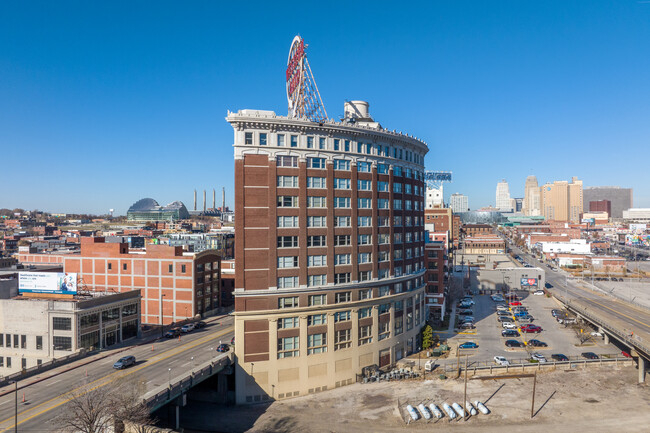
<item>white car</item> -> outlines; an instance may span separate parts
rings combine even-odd
[[[547,362],[547,359],[542,355],[538,353],[535,353],[531,355],[531,359],[534,360],[539,361],[537,362],[543,363]]]
[[[499,304],[501,305],[497,305],[496,308],[497,311],[508,311],[508,307],[505,305]]]
[[[510,364],[510,363],[505,357],[501,356],[495,356],[494,359],[495,363],[502,366],[509,366]]]
[[[471,306],[475,305],[475,303],[473,299],[469,298],[463,298],[461,301],[461,303],[471,305]]]
[[[534,292],[533,291],[533,295],[543,295],[545,294],[543,290],[538,290]]]
[[[195,324],[193,323],[189,323],[184,325],[181,327],[181,332],[186,333],[188,333],[194,330],[195,328]]]
[[[593,337],[601,337],[602,339],[603,335],[601,332],[592,332],[589,334]]]
[[[503,322],[502,325],[503,328],[506,329],[517,329],[517,325],[511,322]]]

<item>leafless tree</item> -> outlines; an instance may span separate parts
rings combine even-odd
[[[152,422],[148,407],[144,404],[142,397],[144,390],[143,382],[136,377],[125,377],[93,389],[79,387],[65,395],[67,401],[63,408],[63,412],[52,421],[55,426],[61,432],[88,433],[125,432],[125,424],[128,424],[130,432],[141,433],[148,433],[153,431]]]

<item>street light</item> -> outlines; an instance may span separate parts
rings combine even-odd
[[[171,368],[172,367],[168,368],[168,378],[169,386],[171,389]]]
[[[194,356],[191,357],[192,367],[192,373],[194,369]]]
[[[165,295],[167,294],[161,294],[160,299],[160,314],[161,334],[161,339],[164,335],[164,331],[163,316],[163,297],[167,296]]]

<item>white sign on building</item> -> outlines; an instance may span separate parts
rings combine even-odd
[[[21,272],[19,275],[19,293],[39,293],[62,294],[77,294],[77,273],[36,272]]]

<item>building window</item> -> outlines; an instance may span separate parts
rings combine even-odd
[[[292,357],[297,357],[299,354],[299,337],[289,337],[285,338],[278,338],[278,359]]]
[[[326,188],[326,178],[324,177],[311,177],[311,176],[307,178],[307,187],[310,188]]]
[[[335,284],[343,284],[351,282],[350,273],[336,273],[335,276]]]
[[[402,168],[399,166],[394,166],[393,169],[393,175],[401,177],[402,175]],[[396,148],[395,150],[397,150]]]
[[[390,337],[390,322],[386,321],[387,322],[381,322],[379,323],[378,336],[378,340],[381,341],[382,340]]]
[[[72,342],[71,337],[67,337],[55,336],[53,338],[53,349],[56,350],[67,351],[71,351],[72,349]]]
[[[351,314],[350,310],[346,310],[348,311],[342,311],[334,313],[334,322],[337,323],[351,320]]]
[[[379,315],[389,313],[390,309],[390,304],[386,303],[384,304],[380,304],[378,310]]]
[[[372,254],[370,253],[359,253],[358,256],[358,263],[360,264],[364,263],[368,263],[372,261]]]
[[[388,278],[389,273],[389,269],[387,268],[383,268],[385,269],[380,268],[378,271],[378,279],[383,279]]]
[[[362,216],[358,217],[358,226],[361,227],[370,227],[372,224],[372,217],[368,216]]]
[[[6,364],[7,368],[11,368],[12,366],[11,357],[6,357]]]
[[[413,327],[413,318],[411,313],[407,313],[406,318],[407,318],[406,325],[407,331],[411,330]]]
[[[350,227],[351,219],[351,217],[343,216],[335,216],[334,225],[336,227]]]
[[[296,188],[298,187],[298,176],[283,176],[279,175],[281,176],[277,176],[277,187]]]
[[[169,273],[173,273],[173,264],[169,264],[171,265],[168,265],[168,271]]]
[[[309,355],[327,352],[327,342],[326,333],[321,333],[319,334],[314,334],[308,335],[307,339],[308,345],[308,349],[307,353]]]
[[[360,282],[367,281],[371,280],[372,276],[372,271],[359,271],[359,275],[358,280]]]
[[[351,254],[336,254],[335,257],[335,265],[347,265],[351,264]]]
[[[337,292],[335,295],[335,303],[343,303],[350,302],[351,300],[351,292],[347,291],[348,292]]]
[[[365,326],[360,326],[359,329],[359,345],[362,345],[367,344],[372,342],[372,329],[371,325],[367,325]]]
[[[297,247],[298,245],[298,237],[296,236],[278,236],[278,240],[277,247],[280,248],[284,248]]]
[[[297,156],[285,156],[279,155],[281,156],[277,156],[276,163],[277,167],[297,167],[298,165],[298,160]]]
[[[320,169],[324,169],[325,167],[325,159],[323,158],[318,158],[311,157],[307,158],[307,164],[308,168]]]
[[[371,170],[371,163],[367,162],[363,162],[361,161],[357,163],[357,171],[360,172],[370,172]]]
[[[294,228],[299,226],[298,223],[298,217],[296,216],[280,216],[278,217],[277,218],[277,227],[280,228]]]
[[[403,242],[403,238],[402,233],[394,233],[394,243],[396,244],[400,244]]]
[[[294,308],[298,307],[298,299],[300,299],[296,296],[297,297],[282,297],[278,299],[278,308],[282,309],[285,308]]]
[[[310,227],[326,227],[326,216],[308,216],[307,222],[307,226]]]
[[[322,196],[308,196],[307,199],[307,207],[310,208],[325,208],[326,206],[326,197]]]
[[[334,189],[350,189],[351,185],[351,181],[350,179],[342,178],[334,178]]]
[[[345,160],[335,159],[334,162],[334,170],[349,171],[350,169],[350,162],[349,160]]]
[[[394,293],[397,294],[402,293],[403,291],[403,285],[400,281],[400,283],[396,283],[394,286]]]
[[[388,174],[389,169],[389,165],[387,164],[380,164],[382,163],[378,164],[377,170],[378,174]]]
[[[370,209],[372,206],[372,199],[370,198],[358,198],[358,208],[361,209]]]
[[[358,190],[362,190],[369,191],[372,189],[372,182],[369,180],[358,180],[357,182],[357,186]]]
[[[0,357],[0,367],[4,367],[4,357]]]
[[[352,330],[348,329],[343,330],[335,331],[335,351],[345,349],[351,347],[351,331]]]
[[[263,146],[266,146],[267,144],[267,134],[265,133],[260,133],[259,136],[259,144]]]
[[[351,243],[351,239],[350,235],[335,235],[335,246],[349,246]]]
[[[109,262],[108,265],[108,270],[112,270],[112,263]]]
[[[19,348],[19,336],[18,334],[14,334],[13,337],[13,347],[15,348]]]
[[[26,349],[27,343],[26,335],[21,335],[20,338],[21,338],[20,345],[21,349]]]
[[[27,359],[23,357],[22,359],[21,357],[21,367],[23,370],[26,369],[27,365]]]
[[[298,147],[298,136],[296,135],[291,135],[290,138],[290,147]]]
[[[308,286],[310,287],[326,285],[327,283],[326,274],[322,274],[318,275],[309,275],[308,278]]]
[[[41,336],[36,336],[36,349],[38,350],[42,350],[43,348],[43,337]]]
[[[350,150],[350,140],[345,140],[344,143],[344,150],[345,152],[349,152]]]
[[[186,273],[186,265],[181,265],[181,273]]]
[[[380,286],[379,289],[379,297],[381,297],[390,295],[390,286]]]
[[[309,298],[309,306],[316,306],[325,305],[327,304],[326,295],[324,294],[320,294],[318,295],[310,295]]]
[[[56,330],[71,330],[71,318],[67,317],[53,317],[53,329]]]
[[[315,267],[326,266],[327,264],[327,256],[325,255],[309,255],[308,258],[308,267]]]
[[[378,236],[378,242],[380,245],[384,244],[388,244],[390,241],[390,235],[388,234],[381,234],[381,232]],[[384,253],[387,253],[387,251],[384,251]]]
[[[314,146],[314,137],[310,136],[308,136],[307,139],[307,147],[308,149],[312,149]]]
[[[370,245],[371,243],[371,235],[358,235],[358,245]]]
[[[358,313],[358,317],[359,319],[366,318],[371,316],[371,307],[368,307],[364,308],[359,308]]]
[[[351,201],[350,197],[334,197],[334,207],[337,208],[350,208],[350,205]]]
[[[321,150],[326,148],[326,141],[325,137],[319,137],[319,149],[321,149]]]
[[[277,207],[289,207],[291,208],[298,207],[298,197],[296,196],[278,196],[277,199]]]
[[[279,256],[278,259],[278,268],[293,268],[298,267],[298,256]]]
[[[319,235],[315,236],[308,236],[307,241],[307,247],[322,247],[326,246],[326,236],[324,235]]]
[[[280,329],[284,329],[297,328],[299,325],[299,318],[297,317],[289,317],[285,318],[282,318],[278,319],[278,328]]]
[[[252,145],[253,143],[253,133],[251,132],[245,132],[245,144],[248,145]]]
[[[278,134],[277,137],[277,145],[278,147],[282,147],[285,146],[285,136],[282,134]]]
[[[394,319],[394,327],[395,335],[400,335],[403,331],[403,316],[396,316]]]
[[[313,326],[326,325],[327,323],[327,315],[325,314],[315,314],[317,315],[312,315],[308,316],[308,326]]]
[[[333,140],[334,150],[336,151],[340,150],[340,139],[335,139]]]
[[[278,280],[278,287],[279,289],[288,288],[295,288],[299,285],[297,276],[292,276],[294,277],[279,277]],[[280,298],[283,299],[285,298]],[[284,307],[279,307],[282,308]]]

